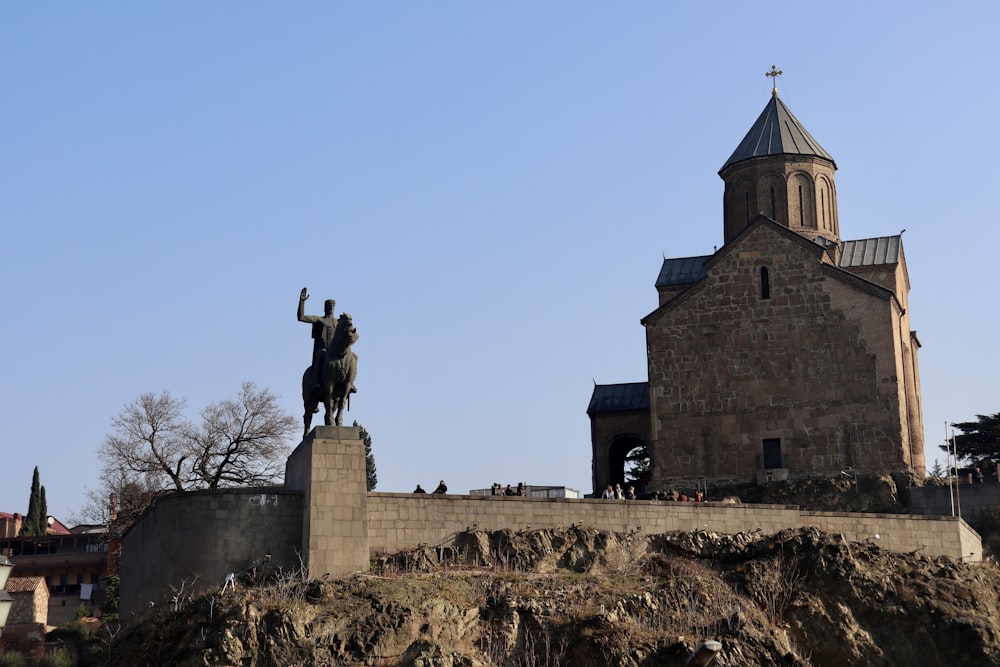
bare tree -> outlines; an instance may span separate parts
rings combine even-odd
[[[120,413],[112,418],[112,432],[107,435],[98,453],[104,464],[103,477],[128,480],[145,487],[180,490],[187,489],[191,481],[186,463],[190,457],[187,434],[193,429],[182,413],[187,401],[174,397],[167,391],[160,394],[146,393],[124,407]]]
[[[198,487],[211,489],[228,486],[262,485],[276,481],[283,471],[284,459],[288,452],[286,441],[298,429],[297,420],[292,416],[281,412],[276,403],[276,397],[267,389],[258,389],[253,382],[244,382],[237,398],[224,400],[210,405],[201,412],[201,426],[188,434],[188,447],[192,457],[192,473]]]
[[[267,389],[258,389],[254,383],[245,381],[237,397],[213,403],[202,410],[197,425],[184,417],[185,400],[173,397],[169,392],[143,394],[123,408],[111,421],[112,429],[97,452],[102,461],[101,490],[88,492],[87,504],[82,511],[83,517],[127,526],[133,522],[149,503],[164,492],[209,488],[260,485],[279,481],[287,452],[289,438],[298,431],[297,418],[279,410],[276,397]]]

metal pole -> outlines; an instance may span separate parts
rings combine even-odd
[[[953,429],[951,434],[952,438],[952,446],[955,453],[956,471],[956,483],[955,492],[956,496],[957,516],[961,518],[960,489],[960,485],[958,480],[957,455],[957,444],[954,430]]]
[[[951,450],[948,446],[948,422],[945,420],[945,432],[946,454],[946,471],[948,476],[949,486],[949,492],[951,504],[951,516],[955,516],[955,504],[954,491],[952,483],[952,461]]]

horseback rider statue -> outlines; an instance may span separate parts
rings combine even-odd
[[[313,350],[312,362],[303,375],[303,390],[305,434],[308,434],[313,412],[317,412],[320,401],[326,407],[325,424],[342,424],[342,415],[346,404],[349,409],[349,395],[358,391],[354,385],[357,369],[357,355],[350,349],[359,336],[349,314],[343,313],[337,318],[334,313],[336,302],[331,299],[325,302],[323,316],[304,315],[304,304],[309,297],[307,289],[303,288],[300,294],[297,315],[298,320],[312,325]]]

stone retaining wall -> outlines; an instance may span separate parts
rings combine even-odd
[[[285,487],[190,492],[161,497],[123,537],[120,612],[123,618],[148,610],[151,605],[168,604],[182,587],[185,595],[222,587],[227,573],[239,573],[266,558],[271,569],[295,570],[305,564],[311,577],[338,576],[368,570],[370,557],[426,545],[449,545],[458,533],[467,530],[536,529],[580,526],[593,529],[644,534],[701,530],[723,533],[758,531],[768,534],[811,525],[854,541],[873,541],[889,551],[916,551],[970,561],[982,560],[980,536],[958,517],[811,512],[788,506],[740,504],[392,493],[366,492],[364,446],[355,427],[316,427],[288,459]]]
[[[279,487],[178,493],[160,498],[123,537],[119,612],[123,620],[157,605],[169,604],[172,596],[182,588],[189,595],[205,589],[222,587],[228,573],[246,571],[254,562],[263,563],[267,555],[270,566],[286,569],[298,567],[302,540],[303,494]]]
[[[957,498],[954,491],[947,486],[929,486],[917,487],[910,490],[911,510],[914,514],[950,516],[960,508],[962,517],[968,521],[973,521],[1000,508],[1000,485],[991,479],[989,483],[981,484],[962,483],[957,488]]]
[[[643,534],[701,530],[725,533],[760,531],[769,534],[785,529],[814,526],[828,532],[839,533],[853,541],[874,541],[883,548],[901,552],[921,550],[929,556],[944,555],[958,559],[981,560],[982,550],[980,538],[965,522],[952,517],[818,512],[803,511],[791,506],[683,502],[625,501],[590,499],[544,499],[511,497],[369,493],[368,498],[368,536],[371,555],[390,553],[422,545],[448,545],[457,533],[468,530],[532,529],[583,526],[594,529]]]

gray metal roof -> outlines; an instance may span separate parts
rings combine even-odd
[[[630,383],[606,385],[595,385],[591,400],[587,410],[587,414],[633,410],[649,409],[650,405],[649,396],[649,382],[639,382],[637,383]]]
[[[868,266],[886,264],[894,264],[899,262],[901,239],[900,234],[895,236],[881,237],[847,241],[843,241],[840,246],[840,253],[837,266],[844,267]]]
[[[722,171],[732,164],[757,157],[787,154],[796,154],[822,157],[833,162],[832,158],[805,129],[775,93],[745,137],[720,170]]]
[[[681,285],[692,284],[699,281],[707,275],[704,266],[706,262],[712,255],[705,256],[670,259],[664,259],[662,266],[655,285],[657,287],[672,285]]]
[[[901,235],[842,241],[839,245],[840,249],[837,265],[842,268],[891,264],[900,263]],[[695,257],[664,259],[655,286],[660,287],[690,285],[702,280],[707,274],[705,264],[713,255]],[[818,237],[813,241],[825,247],[837,243],[822,237]]]

